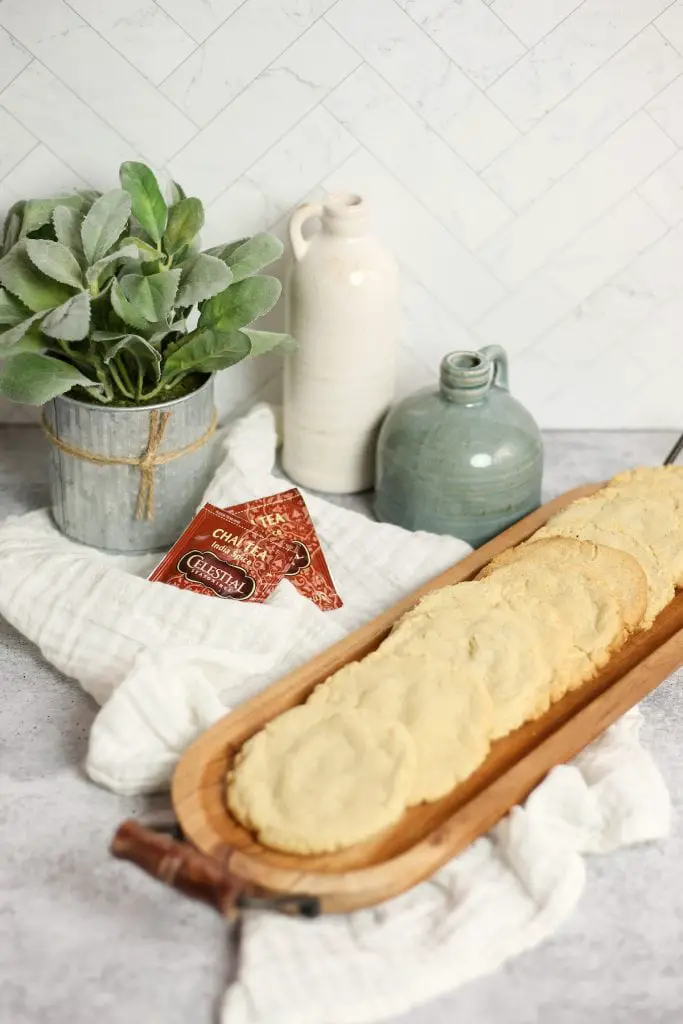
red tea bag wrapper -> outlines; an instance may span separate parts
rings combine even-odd
[[[208,595],[214,595],[222,598],[253,602],[264,602],[288,572],[297,553],[296,545],[280,537],[269,535],[254,527],[246,520],[229,512],[207,504],[199,512],[148,579]]]
[[[256,528],[273,536],[284,538],[296,544],[296,555],[286,575],[297,590],[323,610],[331,610],[341,607],[343,603],[335,588],[313,523],[302,495],[296,487],[280,493],[251,501],[232,507],[229,511],[247,521]]]

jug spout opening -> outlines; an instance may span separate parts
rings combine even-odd
[[[356,214],[360,212],[360,208],[364,206],[363,198],[359,195],[351,193],[339,192],[330,195],[324,202],[325,208],[330,210],[333,214],[345,216]]]
[[[455,351],[446,355],[442,361],[440,369],[440,384],[441,390],[445,397],[452,401],[469,402],[478,401],[489,388],[491,381],[491,364],[486,355],[475,351]]]
[[[339,192],[331,195],[325,199],[323,207],[322,228],[325,233],[337,235],[360,235],[365,233],[365,224],[367,213],[367,204],[361,196],[353,193]]]
[[[449,367],[458,369],[471,370],[476,369],[482,366],[485,360],[479,353],[473,352],[455,352],[446,356],[445,359]]]

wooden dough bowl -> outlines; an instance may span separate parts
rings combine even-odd
[[[295,913],[346,912],[380,903],[423,881],[489,829],[540,782],[550,769],[574,756],[683,663],[683,590],[663,611],[650,629],[633,637],[593,679],[552,706],[544,716],[494,743],[486,760],[474,774],[439,801],[410,808],[397,823],[369,841],[334,854],[307,856],[287,854],[265,847],[230,815],[225,803],[225,780],[234,756],[243,743],[270,720],[308,697],[313,688],[349,661],[358,660],[378,646],[394,624],[425,592],[474,577],[491,558],[527,539],[561,508],[603,486],[596,484],[579,487],[546,504],[352,634],[227,715],[193,743],[179,762],[172,783],[173,805],[187,844],[151,833],[133,821],[122,824],[114,840],[112,851],[196,898],[205,899],[228,917],[243,905],[259,905],[259,897],[280,896],[265,903]]]

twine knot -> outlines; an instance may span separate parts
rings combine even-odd
[[[158,450],[163,440],[172,415],[171,411],[161,412],[154,408],[150,413],[148,441],[144,451],[139,457],[123,457],[107,456],[82,449],[63,440],[54,433],[48,424],[43,410],[41,421],[44,432],[52,445],[65,454],[98,465],[125,465],[140,469],[140,480],[135,511],[135,519],[150,521],[154,519],[155,509],[155,469],[202,448],[215,432],[217,424],[217,414],[214,410],[210,426],[202,436],[192,443],[176,451],[158,455]]]
[[[155,480],[154,469],[158,462],[157,451],[164,437],[171,413],[167,412],[161,413],[156,409],[151,411],[148,441],[146,449],[139,460],[140,474],[140,483],[135,513],[136,520],[144,519],[148,521],[152,520],[154,516],[155,492]]]

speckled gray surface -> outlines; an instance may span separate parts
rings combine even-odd
[[[96,709],[92,701],[43,662],[35,650],[0,619],[0,1023],[7,1024],[211,1024],[233,963],[230,937],[218,917],[107,857],[106,846],[118,820],[151,804],[118,797],[90,785],[81,771],[88,730]],[[588,881],[581,904],[569,922],[550,942],[508,963],[501,971],[396,1020],[393,1024],[567,1024],[679,1024],[683,1019],[683,838],[680,810],[683,802],[683,705],[675,678],[662,685],[644,704],[646,738],[668,782],[674,802],[673,834],[668,841],[588,861]],[[660,462],[674,438],[670,432],[636,433],[558,433],[547,437],[546,497],[582,482],[604,478],[628,465]],[[34,428],[0,428],[0,517],[45,504],[45,456],[42,438]]]

